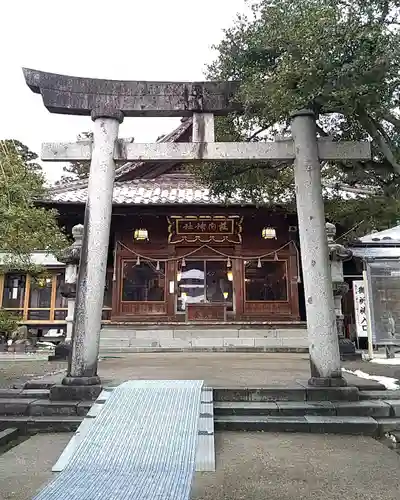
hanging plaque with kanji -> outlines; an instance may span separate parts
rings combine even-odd
[[[169,243],[190,242],[200,242],[204,243],[211,242],[220,242],[241,243],[242,218],[235,216],[173,216],[167,218],[168,222]]]

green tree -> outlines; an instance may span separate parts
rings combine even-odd
[[[46,250],[56,253],[67,244],[67,239],[57,224],[57,212],[37,205],[37,199],[42,200],[46,198],[45,180],[39,165],[35,162],[37,155],[29,151],[27,147],[17,141],[9,140],[0,141],[0,250],[7,253],[7,257],[1,263],[3,268],[33,269],[29,254],[36,250]]]
[[[80,180],[84,180],[89,177],[90,161],[74,161],[63,167],[63,171],[68,175],[63,175],[60,180],[55,183],[58,186],[66,185]],[[89,141],[93,140],[93,132],[81,132],[77,137],[77,141]]]
[[[232,28],[225,31],[223,39],[217,47],[218,56],[209,69],[209,77],[213,79],[237,80],[241,82],[237,97],[245,106],[245,115],[218,119],[216,126],[218,140],[264,141],[290,137],[290,115],[295,109],[310,108],[316,113],[318,135],[329,140],[372,140],[373,158],[367,162],[339,162],[323,164],[322,168],[327,218],[350,227],[358,223],[360,232],[373,228],[379,229],[397,222],[400,212],[400,118],[397,111],[399,106],[400,71],[400,0],[261,0],[250,2],[253,10],[249,16],[238,16]],[[212,188],[213,193],[230,198],[239,189],[248,197],[258,203],[279,203],[294,206],[294,182],[292,168],[286,163],[267,162],[256,164],[242,163],[233,165],[224,163],[210,164],[199,170],[200,179]],[[343,185],[347,188],[345,197],[342,190]]]

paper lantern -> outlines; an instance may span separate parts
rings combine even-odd
[[[276,229],[271,227],[264,227],[262,230],[262,235],[263,239],[276,239]]]
[[[141,229],[135,229],[134,232],[134,240],[137,241],[146,241],[149,239],[148,236],[148,230],[143,228],[139,228]]]

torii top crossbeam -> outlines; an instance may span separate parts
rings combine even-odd
[[[216,115],[226,115],[234,111],[241,112],[243,107],[234,101],[233,96],[238,86],[238,82],[220,82],[216,81],[200,82],[157,82],[112,80],[76,77],[62,75],[23,68],[24,77],[27,84],[33,92],[41,94],[46,108],[53,113],[79,115],[91,115],[92,111],[100,111],[104,108],[118,110],[126,117],[176,117],[191,116],[194,112],[209,113]]]
[[[142,144],[118,141],[114,153],[114,161],[172,161],[191,162],[195,161],[280,160],[293,160],[295,156],[293,142],[228,143],[215,143],[213,116],[243,111],[243,107],[233,98],[240,82],[150,82],[109,80],[73,77],[28,69],[23,69],[26,82],[33,92],[41,94],[44,104],[49,111],[54,113],[78,115],[91,115],[93,119],[97,117],[112,117],[121,122],[125,116],[130,117],[149,116],[153,117],[194,116],[194,129],[192,143],[157,144]],[[322,141],[318,144],[320,160],[361,160],[370,158],[370,145],[366,142],[357,142],[335,143],[328,141]],[[43,144],[41,158],[45,161],[61,161],[90,160],[92,153],[92,141],[75,143]]]

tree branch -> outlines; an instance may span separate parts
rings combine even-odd
[[[254,133],[248,138],[247,137],[246,142],[250,142],[252,140],[258,135],[269,128],[269,126],[265,127],[262,127]]]
[[[397,162],[389,145],[386,141],[384,137],[381,133],[376,126],[374,122],[369,116],[367,112],[360,108],[358,108],[357,112],[360,122],[364,127],[369,134],[376,143],[381,152],[397,173],[400,174],[400,166]]]
[[[316,128],[318,133],[323,137],[329,137],[329,135],[321,126],[316,123]]]
[[[323,186],[327,188],[336,189],[341,191],[348,192],[356,194],[360,194],[376,196],[378,193],[375,191],[370,189],[353,187],[347,186],[346,184],[338,183],[340,182],[334,183],[330,183],[326,181],[322,180],[322,182]]]
[[[387,114],[382,115],[382,119],[387,122],[391,123],[394,126],[399,129],[399,133],[400,131],[400,120],[390,113],[385,113]]]
[[[381,23],[381,24],[385,22],[387,17],[389,13],[389,1],[387,0],[383,2],[382,13],[379,19],[379,23]]]
[[[384,138],[386,142],[390,142],[390,139],[387,133],[382,124],[373,117],[369,115],[369,118],[376,128]]]

